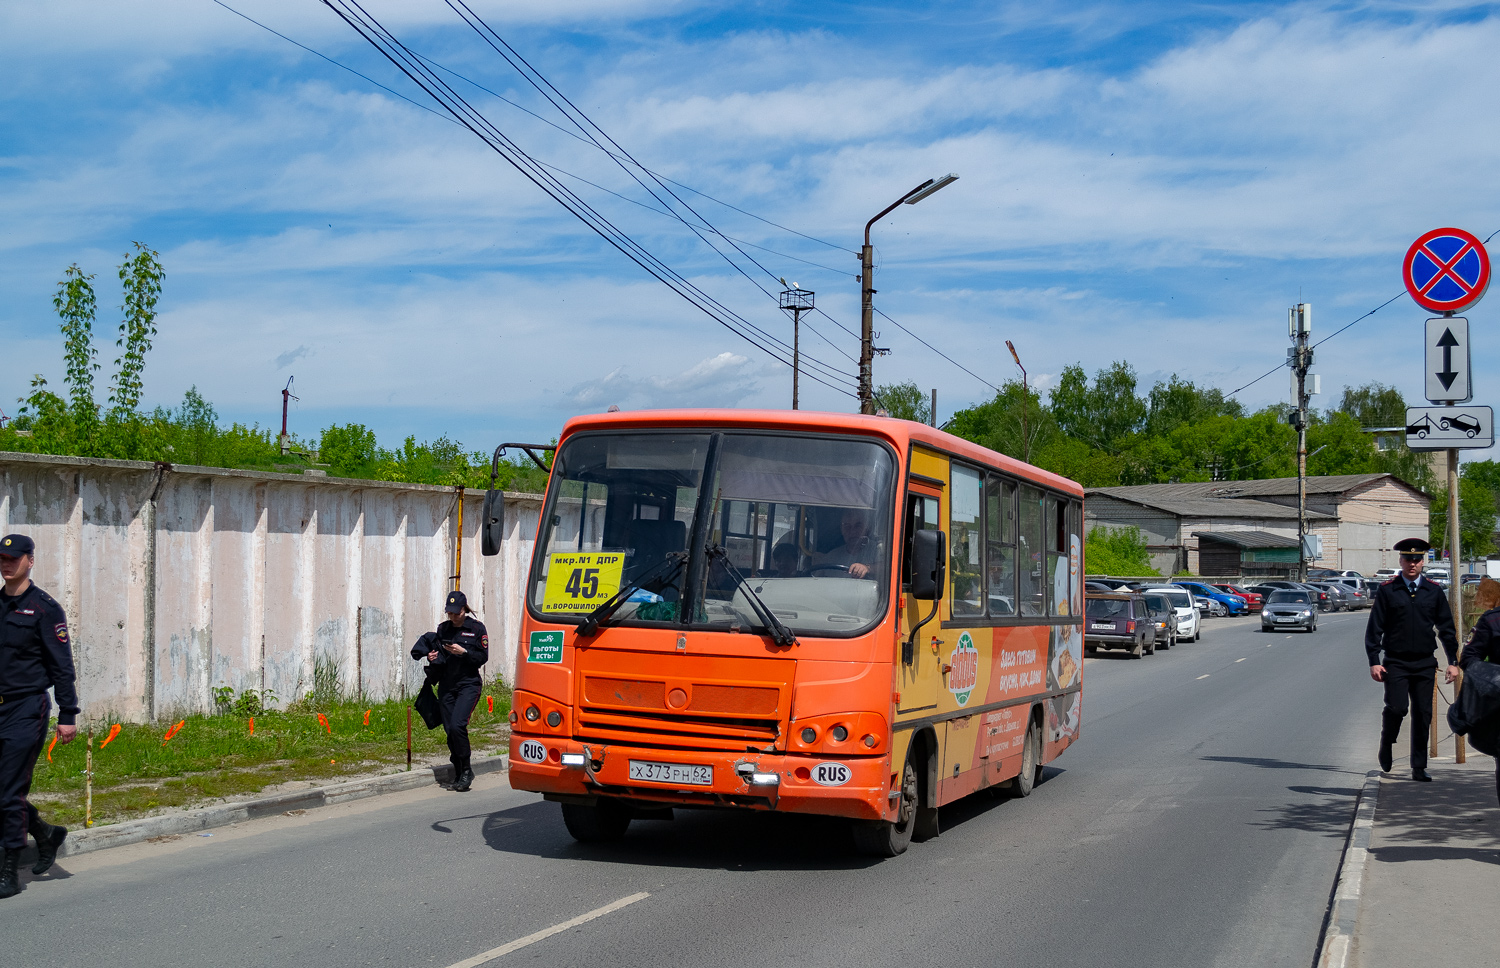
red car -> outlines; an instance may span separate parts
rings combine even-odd
[[[1236,595],[1245,598],[1249,611],[1254,612],[1261,611],[1263,604],[1263,596],[1256,592],[1251,591],[1241,586],[1230,584],[1214,584],[1213,587],[1230,594]]]

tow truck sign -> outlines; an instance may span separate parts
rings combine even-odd
[[[1493,411],[1491,407],[1460,406],[1454,407],[1408,408],[1406,412],[1406,443],[1412,451],[1431,451],[1451,449],[1484,449],[1493,446]]]

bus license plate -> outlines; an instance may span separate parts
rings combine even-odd
[[[696,765],[629,760],[629,776],[632,781],[642,781],[678,785],[688,785],[711,786],[713,781],[713,767],[708,765]]]

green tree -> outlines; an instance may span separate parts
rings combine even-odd
[[[1460,558],[1479,557],[1489,554],[1494,548],[1493,539],[1497,518],[1495,493],[1474,479],[1461,478],[1459,492],[1460,510],[1459,514]],[[1434,496],[1430,511],[1430,541],[1434,547],[1448,549],[1448,492],[1443,488]]]
[[[362,424],[352,423],[344,425],[332,425],[322,432],[319,447],[320,461],[329,464],[334,475],[344,477],[360,477],[371,473],[378,458],[378,448],[375,434]]]
[[[136,412],[143,390],[143,374],[146,356],[152,347],[152,339],[157,333],[155,322],[157,303],[161,293],[164,276],[158,253],[135,241],[136,255],[127,254],[117,273],[124,289],[123,316],[116,345],[122,350],[122,355],[115,360],[116,372],[111,401],[113,405],[112,416],[119,421],[129,420]]]
[[[1218,416],[1241,417],[1244,413],[1243,405],[1232,399],[1227,399],[1219,388],[1199,388],[1193,382],[1181,379],[1174,373],[1168,381],[1156,383],[1148,396],[1145,432],[1150,435],[1165,435],[1184,424],[1196,423]]]
[[[1050,410],[1060,429],[1068,435],[1102,449],[1112,449],[1122,438],[1143,428],[1148,412],[1147,404],[1136,395],[1137,377],[1132,367],[1125,361],[1117,361],[1098,371],[1091,387],[1080,364],[1065,367],[1050,396]]]
[[[1353,418],[1363,428],[1404,426],[1407,404],[1399,390],[1377,382],[1372,382],[1356,387],[1345,386],[1337,409]]]
[[[92,455],[97,446],[98,409],[94,399],[94,374],[99,369],[92,337],[92,329],[96,313],[96,296],[91,283],[94,276],[83,273],[76,263],[66,269],[53,300],[54,307],[62,321],[61,328],[65,345],[66,382],[69,389],[72,432],[77,441],[76,452],[85,455]]]
[[[994,399],[957,411],[945,427],[949,432],[1016,459],[1036,461],[1038,455],[1059,433],[1056,423],[1035,389],[1025,388],[1018,379],[1004,382]]]
[[[207,465],[213,458],[219,432],[215,408],[198,392],[195,384],[186,393],[183,401],[175,415],[174,426],[169,445],[176,461],[196,465]]]
[[[1364,431],[1356,417],[1344,411],[1333,411],[1313,423],[1308,430],[1308,475],[1335,475],[1368,473],[1376,471],[1378,454],[1372,437]]]
[[[930,423],[932,415],[930,397],[913,382],[882,385],[876,388],[874,395],[880,408],[885,410],[891,418],[910,420],[925,424]]]

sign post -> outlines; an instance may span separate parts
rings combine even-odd
[[[1467,320],[1454,317],[1477,303],[1484,295],[1491,281],[1491,264],[1483,243],[1470,232],[1452,227],[1430,230],[1410,245],[1403,264],[1403,280],[1410,295],[1425,310],[1442,314],[1442,318],[1428,320],[1426,328],[1426,395],[1430,403],[1452,406],[1473,399]],[[1493,413],[1488,407],[1447,410],[1412,408],[1407,413],[1407,438],[1409,447],[1414,436],[1426,445],[1411,449],[1438,450],[1445,443],[1447,452],[1448,536],[1450,575],[1449,600],[1457,631],[1463,632],[1462,587],[1460,571],[1461,541],[1458,472],[1458,449],[1493,446]],[[1455,762],[1465,762],[1465,747],[1461,736],[1455,742]],[[1435,718],[1431,740],[1432,752],[1436,753],[1437,735]]]

